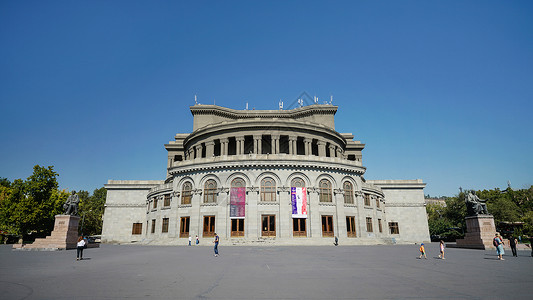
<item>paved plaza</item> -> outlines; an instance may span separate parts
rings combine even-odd
[[[85,249],[84,261],[75,261],[76,250],[48,252],[42,251],[12,251],[10,245],[0,245],[0,299],[264,299],[506,299],[533,299],[533,258],[528,251],[519,251],[519,258],[511,257],[508,250],[505,261],[498,261],[494,251],[458,249],[447,249],[446,260],[437,259],[438,243],[427,244],[428,259],[417,259],[419,245],[372,246],[255,247],[247,246],[225,246],[222,240],[219,257],[214,257],[210,241],[202,240],[203,246],[173,246],[103,245],[99,248]]]

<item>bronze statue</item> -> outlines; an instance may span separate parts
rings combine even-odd
[[[79,198],[75,191],[72,191],[72,193],[68,198],[64,204],[63,207],[65,210],[65,215],[73,215],[73,216],[77,215],[78,210]]]
[[[487,201],[482,199],[481,199],[476,195],[474,191],[468,191],[468,192],[465,198],[467,209],[467,215],[470,216],[474,216],[482,214],[484,214],[488,215],[487,207],[485,202]]]

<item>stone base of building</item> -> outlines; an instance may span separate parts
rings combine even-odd
[[[49,237],[36,239],[32,244],[17,244],[13,246],[13,249],[20,250],[42,250],[49,251],[70,249],[74,249],[77,247],[78,227],[80,217],[68,215],[56,215],[55,220],[54,229]]]
[[[494,248],[493,243],[493,239],[495,235],[496,231],[494,221],[494,217],[491,215],[479,215],[475,216],[470,216],[465,218],[466,222],[467,232],[464,239],[458,239],[455,244],[450,244],[446,247],[457,248],[464,248],[485,250]]]

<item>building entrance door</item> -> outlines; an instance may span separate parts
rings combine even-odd
[[[263,215],[262,218],[262,236],[270,237],[275,236],[276,236],[275,223],[275,215]]]
[[[306,219],[304,218],[293,218],[293,236],[296,237],[305,237],[307,236],[306,231]]]
[[[232,219],[231,222],[231,236],[234,237],[243,237],[244,235],[244,219]]]
[[[325,237],[332,237],[334,236],[333,225],[333,216],[322,216],[322,236]]]

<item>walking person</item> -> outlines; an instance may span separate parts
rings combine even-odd
[[[497,253],[499,261],[500,260],[504,260],[503,257],[503,256],[505,253],[503,247],[503,241],[499,233],[496,233],[495,237],[493,240],[493,244],[496,248]]]
[[[440,240],[440,253],[438,257],[442,259],[445,259],[444,254],[444,241],[442,240]]]
[[[532,258],[533,256],[533,237],[529,237],[528,239],[530,243],[531,253]]]
[[[199,243],[199,239],[197,234],[196,236],[196,241],[195,242],[197,246]]]
[[[214,256],[217,257],[219,256],[218,251],[219,237],[215,232],[214,234],[214,238],[215,236],[213,243],[215,244],[214,247]]]
[[[191,246],[191,243],[192,239],[190,235],[189,234],[188,242],[188,246]]]
[[[421,259],[423,255],[426,260],[427,258],[425,251],[424,244],[425,243],[422,243],[419,249],[420,253],[421,253],[419,257],[419,259]]]
[[[85,247],[86,242],[82,236],[79,236],[77,243],[77,260],[82,260],[83,254],[83,250]]]
[[[517,257],[517,250],[516,246],[517,242],[516,238],[515,238],[512,236],[510,236],[509,241],[510,246],[512,251],[513,257]]]

